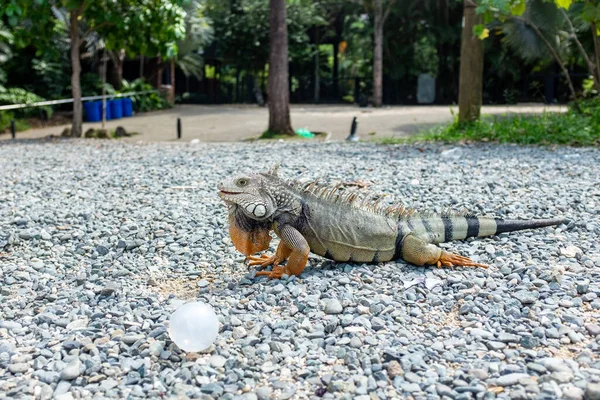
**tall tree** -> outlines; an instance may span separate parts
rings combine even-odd
[[[268,131],[277,134],[286,134],[293,135],[294,132],[291,126],[291,121],[289,107],[288,57],[288,39],[286,17],[286,0],[270,0],[270,45],[269,68],[268,87],[269,125]]]
[[[383,70],[383,37],[384,25],[387,18],[395,1],[396,0],[387,0],[387,4],[384,11],[384,0],[374,0],[373,3],[374,27],[374,46],[373,69],[373,105],[379,108],[382,104],[382,92]]]
[[[71,135],[75,137],[82,137],[82,98],[80,80],[81,65],[80,56],[80,49],[91,33],[96,32],[102,37],[108,50],[125,48],[133,54],[146,53],[173,58],[177,53],[176,41],[185,37],[184,12],[179,3],[185,0],[147,0],[143,2],[135,0],[122,0],[116,3],[108,2],[77,0],[13,0],[8,7],[0,8],[1,16],[5,13],[19,40],[21,46],[33,45],[40,51],[47,47],[56,29],[66,29],[70,40],[70,49],[72,72],[71,80],[73,100],[73,117]]]
[[[483,41],[478,38],[474,33],[474,27],[482,23],[482,16],[476,13],[477,3],[473,0],[464,0],[464,24],[462,32],[459,84],[459,123],[462,123],[479,119],[482,99],[484,52]]]

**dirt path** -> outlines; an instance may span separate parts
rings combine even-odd
[[[266,129],[268,120],[268,109],[250,105],[178,105],[172,109],[142,114],[129,118],[107,121],[107,127],[113,129],[118,126],[122,126],[128,131],[141,134],[124,140],[137,142],[176,141],[176,130],[177,118],[181,118],[183,135],[182,142],[197,139],[203,142],[231,142],[258,136]],[[377,109],[352,106],[306,105],[292,105],[291,110],[292,125],[295,129],[306,128],[312,131],[322,131],[331,133],[331,140],[342,140],[348,136],[353,116],[358,117],[358,134],[361,139],[368,139],[394,136],[399,137],[408,136],[430,126],[452,121],[453,117],[451,111],[458,113],[456,106],[396,106]],[[527,104],[512,106],[487,106],[482,109],[482,114],[529,113],[539,113],[545,111],[565,111],[567,106],[554,106],[539,104]],[[66,125],[25,131],[17,133],[18,139],[31,139],[60,134]],[[84,131],[91,127],[100,127],[100,123],[84,123]],[[10,139],[10,135],[0,135],[0,140]],[[368,135],[374,131],[376,135]]]

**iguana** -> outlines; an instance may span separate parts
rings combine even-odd
[[[400,259],[415,265],[486,267],[465,257],[447,252],[434,244],[473,237],[485,237],[507,232],[558,225],[566,221],[562,218],[529,220],[509,220],[458,213],[424,214],[400,205],[390,206],[380,205],[381,198],[374,200],[372,195],[360,196],[356,190],[349,190],[342,185],[324,185],[315,181],[304,183],[298,180],[285,180],[279,177],[277,166],[267,172],[238,176],[218,185],[219,195],[229,208],[229,233],[235,248],[246,256],[250,265],[264,266],[273,265],[272,271],[259,271],[256,275],[265,275],[271,278],[280,278],[283,274],[300,275],[306,266],[309,252],[340,262],[376,263]],[[281,240],[274,255],[253,256],[258,252],[269,249],[272,229]],[[287,260],[286,266],[280,265]]]

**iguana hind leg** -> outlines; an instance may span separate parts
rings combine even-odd
[[[281,240],[275,255],[267,260],[260,261],[254,260],[264,266],[271,264],[275,265],[272,271],[261,271],[256,273],[256,275],[265,275],[271,278],[280,278],[283,274],[299,276],[302,273],[307,263],[310,249],[306,239],[296,229],[289,225],[279,226],[276,232]],[[289,257],[287,264],[283,267],[278,264]],[[282,260],[279,259],[284,256]]]
[[[467,266],[487,268],[484,264],[477,263],[465,257],[447,252],[435,245],[428,243],[414,235],[410,234],[402,240],[402,259],[416,265],[434,265],[438,267]]]

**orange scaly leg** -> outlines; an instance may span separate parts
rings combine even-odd
[[[443,251],[439,259],[436,264],[437,268],[446,267],[459,266],[488,268],[488,266],[484,264],[477,263],[473,261],[466,257],[465,257]]]
[[[427,242],[416,236],[409,234],[403,239],[402,246],[403,259],[415,265],[434,265],[438,267],[447,267],[458,266],[475,267],[488,268],[483,264],[477,263],[465,257],[447,252],[436,246]]]
[[[276,233],[280,236],[281,241],[276,253],[274,266],[272,271],[261,271],[256,273],[256,275],[265,275],[272,279],[279,279],[283,274],[299,276],[303,271],[307,263],[310,249],[308,244],[302,235],[296,229],[289,225],[280,226]],[[285,259],[289,257],[287,265],[283,267],[277,264],[283,261],[278,258],[278,254]],[[255,262],[262,264],[266,262],[259,259]]]
[[[261,256],[248,256],[246,260],[249,260],[249,265],[252,266],[256,265],[261,267],[265,267],[269,265],[273,265],[274,267],[285,261],[289,256],[292,250],[288,248],[282,240],[278,246],[276,252],[272,257],[266,254],[262,254]]]

